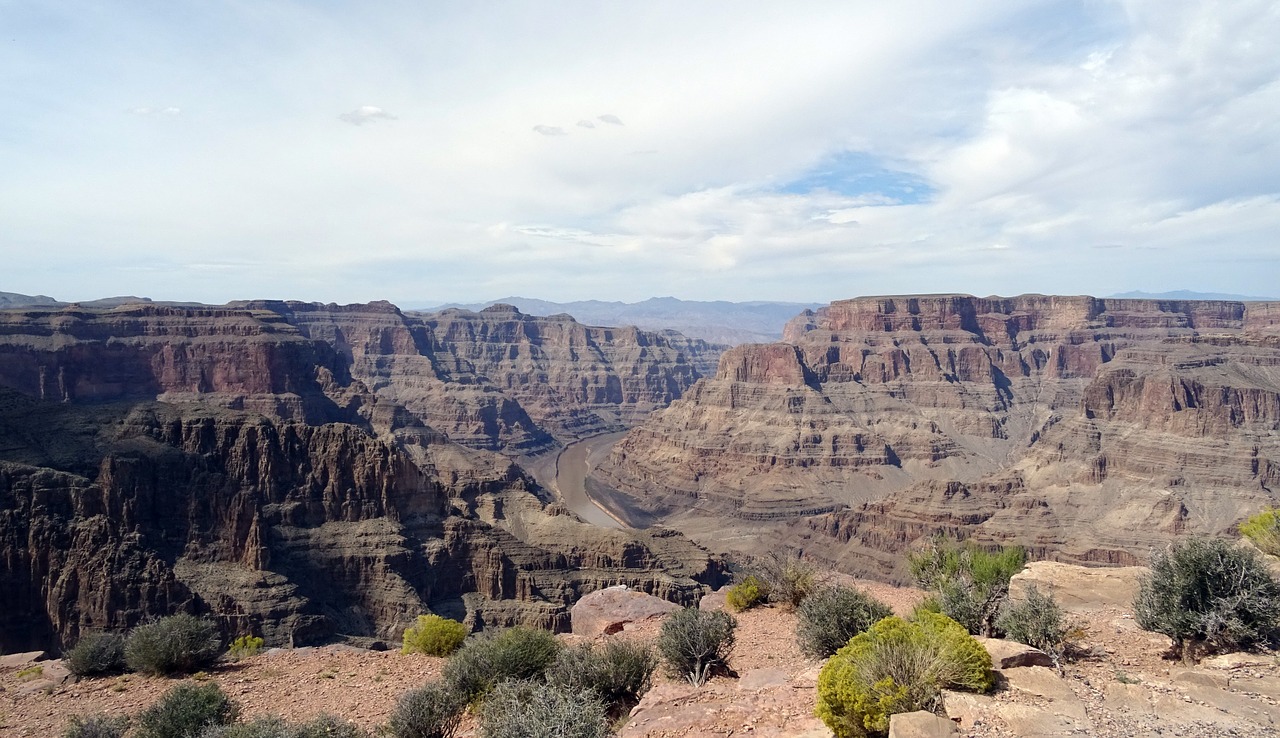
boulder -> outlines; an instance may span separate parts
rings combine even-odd
[[[641,592],[631,590],[622,584],[596,591],[581,598],[571,611],[571,625],[573,634],[589,637],[608,635],[622,631],[627,624],[660,619],[669,613],[681,609],[678,605]]]
[[[1014,641],[1003,639],[976,637],[991,656],[994,669],[1003,669],[1032,666],[1051,667],[1055,665],[1052,658],[1044,652],[1033,647]]]
[[[895,714],[890,717],[888,738],[946,738],[957,735],[956,723],[951,720],[923,711]]]

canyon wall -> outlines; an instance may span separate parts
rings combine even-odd
[[[1276,303],[1126,300],[1026,295],[1007,299],[943,295],[854,299],[803,314],[786,326],[786,343],[739,346],[723,354],[717,373],[630,432],[596,473],[597,496],[637,522],[664,521],[707,543],[754,554],[785,543],[856,573],[892,576],[896,554],[922,536],[943,530],[989,541],[1020,541],[1038,555],[1076,561],[1133,562],[1175,532],[1224,532],[1257,508],[1280,501],[1280,331]]]
[[[679,535],[661,531],[605,531],[588,526],[554,502],[502,453],[550,447],[598,428],[621,428],[698,378],[684,348],[714,350],[673,336],[583,327],[559,318],[528,320],[517,314],[448,316],[436,323],[406,316],[389,304],[344,306],[259,302],[217,307],[130,305],[98,310],[62,307],[0,311],[0,601],[0,650],[65,647],[89,630],[119,630],[177,610],[212,615],[228,636],[255,632],[274,644],[307,644],[342,638],[395,640],[413,616],[431,610],[480,626],[524,623],[565,630],[569,606],[584,592],[620,582],[688,605],[723,576],[720,561]]]

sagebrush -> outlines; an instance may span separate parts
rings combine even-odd
[[[529,679],[540,678],[555,659],[562,647],[553,635],[546,631],[523,627],[514,627],[499,631],[495,634],[483,633],[466,641],[461,648],[452,655],[443,670],[443,677],[450,687],[469,701],[485,694],[502,681],[513,679]]]
[[[726,605],[735,611],[740,612],[762,604],[768,600],[768,588],[756,575],[748,575],[738,584],[730,588],[726,596]]]
[[[810,563],[795,556],[776,554],[760,559],[757,566],[759,578],[763,583],[770,601],[777,602],[789,608],[796,608],[817,587],[817,568]]]
[[[657,641],[657,647],[672,677],[685,679],[696,685],[702,685],[714,672],[727,670],[727,660],[735,641],[736,619],[728,613],[720,611],[706,611],[691,607],[670,613],[663,621]]]
[[[193,738],[210,726],[223,725],[233,722],[238,712],[237,705],[213,681],[200,684],[184,683],[174,687],[138,716],[136,729],[132,738]]]
[[[810,658],[821,659],[830,656],[848,643],[851,638],[864,631],[880,620],[893,614],[891,608],[855,588],[846,586],[832,586],[819,589],[804,599],[797,610],[797,638],[802,652]]]
[[[1064,612],[1052,595],[1043,594],[1033,585],[1028,590],[1023,600],[1006,602],[997,620],[997,627],[1007,638],[1033,647],[1045,652],[1057,663],[1061,661],[1067,650],[1069,629]]]
[[[561,686],[529,680],[511,680],[499,684],[486,698],[480,709],[481,735],[485,738],[602,738],[609,734],[609,722],[604,705],[593,692],[567,689]]]
[[[1019,547],[1002,547],[995,551],[988,551],[969,541],[961,542],[940,535],[929,540],[922,549],[907,555],[910,570],[918,585],[933,592],[943,614],[960,623],[972,634],[987,636],[1000,635],[995,620],[1008,594],[1010,578],[1024,567],[1026,560],[1025,551]]]
[[[111,716],[103,714],[95,714],[86,716],[75,715],[71,717],[68,728],[62,733],[62,738],[122,738],[127,730],[129,722],[128,718],[124,716]]]
[[[66,654],[64,661],[69,671],[77,676],[88,676],[115,673],[125,669],[125,637],[114,633],[91,633],[82,637]]]
[[[411,690],[400,696],[387,724],[387,731],[392,738],[450,738],[456,731],[466,704],[466,697],[444,682],[434,682],[417,689]]]
[[[130,669],[147,674],[164,675],[197,671],[213,664],[221,653],[221,640],[215,625],[211,622],[188,614],[180,614],[162,618],[155,622],[137,627],[127,637],[125,647],[125,660]]]
[[[1141,628],[1169,636],[1173,642],[1174,653],[1189,663],[1204,653],[1251,647],[1274,639],[1280,623],[1280,586],[1255,551],[1234,546],[1224,540],[1192,537],[1171,543],[1166,549],[1153,554],[1149,573],[1142,578],[1134,605],[1135,619]]]
[[[563,650],[546,673],[547,682],[573,692],[591,691],[605,704],[610,714],[617,715],[634,706],[650,687],[658,659],[653,647],[645,642],[617,639],[612,639],[601,645],[584,644]]]

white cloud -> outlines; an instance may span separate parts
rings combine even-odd
[[[595,125],[591,120],[587,119],[583,119],[578,121],[576,125],[583,128],[591,129],[595,129]]]
[[[380,120],[396,120],[395,116],[390,114],[380,107],[365,105],[347,113],[339,114],[338,119],[353,125],[359,126],[363,124]]]
[[[564,136],[568,134],[562,127],[545,125],[534,125],[532,130],[544,136]]]
[[[597,117],[598,120],[605,123],[618,126],[625,125],[618,116],[611,114],[602,114]]]

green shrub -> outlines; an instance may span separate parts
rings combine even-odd
[[[443,682],[435,682],[407,692],[400,697],[387,725],[388,732],[394,738],[449,738],[454,735],[460,722],[466,701],[465,697]]]
[[[552,634],[546,631],[522,627],[515,627],[502,630],[493,635],[482,634],[466,641],[460,649],[451,656],[443,671],[444,680],[468,702],[485,694],[500,682],[510,679],[529,679],[540,678],[555,659],[561,647]]]
[[[1239,526],[1240,533],[1250,540],[1257,548],[1265,554],[1276,556],[1280,556],[1280,508],[1269,507],[1251,517]]]
[[[1142,578],[1134,607],[1136,621],[1141,628],[1169,636],[1173,640],[1174,650],[1187,663],[1194,661],[1201,652],[1250,647],[1272,638],[1280,622],[1280,584],[1275,581],[1255,551],[1236,547],[1221,539],[1186,538],[1153,555],[1149,574]]]
[[[229,724],[234,721],[237,711],[237,705],[212,681],[201,684],[182,683],[167,692],[156,702],[139,715],[137,729],[132,738],[194,738],[209,726]]]
[[[112,633],[92,633],[84,636],[66,654],[65,663],[69,671],[78,676],[87,676],[114,673],[125,669],[124,649],[125,639],[120,635]]]
[[[759,564],[759,577],[763,583],[769,600],[794,609],[816,588],[817,572],[813,565],[797,557],[780,555],[772,555],[761,560]]]
[[[953,687],[987,691],[994,683],[991,658],[984,648],[958,624],[944,616],[925,612],[917,623],[890,616],[881,620],[865,632],[854,637],[829,660],[819,675],[817,714],[839,738],[857,738],[886,733],[891,714],[933,708],[942,688]]]
[[[237,661],[256,655],[261,651],[265,643],[263,638],[250,635],[242,635],[233,641],[228,651],[229,656],[232,660]]]
[[[1008,638],[1041,650],[1050,655],[1056,663],[1063,657],[1067,643],[1068,631],[1064,612],[1052,596],[1041,594],[1035,586],[1030,586],[1025,599],[1019,602],[1006,602],[997,620],[997,626]]]
[[[639,702],[640,697],[649,689],[658,660],[653,648],[647,643],[617,639],[613,639],[598,647],[587,644],[563,650],[546,673],[547,682],[572,692],[593,691],[611,714],[619,715]]]
[[[162,618],[155,622],[135,628],[128,636],[125,647],[125,660],[130,669],[143,673],[162,675],[197,671],[214,663],[221,652],[221,640],[213,623],[187,614],[180,614]]]
[[[705,611],[694,608],[688,608],[671,613],[664,619],[657,642],[657,647],[672,677],[686,679],[696,686],[701,686],[716,670],[727,670],[727,658],[734,644],[737,621],[732,615],[721,611]]]
[[[110,716],[103,714],[96,714],[87,716],[72,716],[68,727],[62,734],[63,738],[122,738],[127,730],[129,719],[124,716]]]
[[[797,612],[797,636],[802,652],[811,658],[820,659],[830,656],[848,643],[851,638],[867,629],[880,620],[893,614],[891,608],[853,587],[835,586],[819,589],[805,599],[800,605]]]
[[[609,723],[604,706],[591,691],[575,691],[559,686],[527,680],[511,680],[499,684],[486,698],[480,710],[481,736],[485,738],[602,738],[609,734]]]
[[[432,614],[418,616],[415,624],[406,629],[403,635],[402,654],[418,653],[441,657],[450,655],[460,647],[468,634],[466,626],[459,622]]]
[[[764,603],[768,598],[768,591],[764,584],[754,575],[748,575],[742,582],[732,587],[726,595],[726,602],[729,607],[738,613]]]
[[[1011,577],[1024,567],[1026,559],[1024,550],[1019,547],[1003,547],[995,552],[989,552],[970,542],[961,542],[940,536],[931,539],[923,549],[908,556],[910,570],[918,585],[934,592],[943,614],[960,623],[971,633],[986,636],[999,635],[995,621],[1006,598]]]
[[[331,715],[323,713],[310,721],[302,724],[293,724],[275,716],[258,717],[248,722],[208,726],[199,734],[199,738],[365,738],[366,734],[356,726]]]

